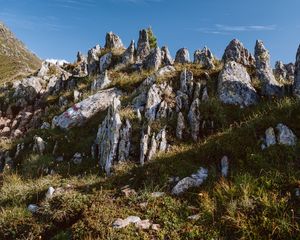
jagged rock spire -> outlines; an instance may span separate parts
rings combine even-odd
[[[185,64],[186,63],[190,63],[190,56],[189,52],[187,48],[182,48],[178,50],[176,54],[175,61],[177,63]]]
[[[141,29],[139,33],[139,37],[137,47],[137,62],[141,63],[142,62],[143,62],[150,53],[150,45],[149,40],[148,33],[146,29]]]
[[[106,39],[105,48],[108,49],[115,49],[124,48],[124,46],[120,37],[112,32],[110,32],[106,34]]]

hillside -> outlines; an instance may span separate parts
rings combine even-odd
[[[40,68],[41,64],[41,60],[35,55],[28,50],[22,42],[17,39],[13,34],[4,24],[0,22],[0,83],[10,81],[14,79],[18,79],[30,74]]]
[[[269,52],[262,41],[255,42],[254,55],[236,39],[230,42],[224,52],[222,59],[217,59],[207,47],[195,51],[193,61],[187,48],[178,49],[174,60],[166,46],[158,47],[158,41],[151,29],[142,29],[136,45],[133,40],[126,49],[120,37],[111,32],[106,34],[105,47],[95,46],[85,55],[78,53],[75,63],[61,66],[47,62],[43,63],[41,69],[30,76],[1,89],[0,102],[0,168],[1,174],[0,207],[0,239],[299,239],[300,227],[300,124],[300,107],[298,93],[300,89],[300,47],[294,64],[276,63],[276,69],[271,68]]]

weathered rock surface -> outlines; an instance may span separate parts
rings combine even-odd
[[[161,49],[162,64],[166,66],[171,65],[173,65],[174,61],[167,46],[163,46]]]
[[[78,52],[77,55],[77,62],[75,64],[75,68],[73,70],[73,76],[78,77],[84,77],[88,75],[88,65],[86,55],[85,57],[82,53]]]
[[[107,69],[104,73],[100,74],[98,78],[97,78],[92,82],[91,89],[92,91],[96,91],[106,88],[111,82],[108,76],[108,72]]]
[[[179,112],[177,120],[176,136],[178,139],[182,139],[183,137],[183,133],[185,129],[185,120],[183,114],[180,112]]]
[[[141,29],[139,33],[139,37],[137,47],[137,61],[138,63],[142,63],[150,53],[150,47],[148,33],[146,29]]]
[[[84,100],[76,104],[65,112],[58,116],[53,118],[52,125],[54,127],[59,127],[63,129],[67,129],[76,126],[80,126],[84,124],[88,120],[96,114],[101,111],[105,111],[112,103],[114,98],[120,96],[121,92],[115,88],[100,91]]]
[[[239,40],[235,39],[233,39],[226,48],[222,59],[225,63],[229,62],[234,61],[245,66],[255,66],[255,59],[251,53],[247,50]]]
[[[293,90],[293,94],[298,98],[300,98],[300,44],[299,46],[296,57],[295,68],[295,76]]]
[[[119,36],[113,33],[114,32],[110,32],[106,34],[106,39],[105,48],[108,49],[117,49],[124,48],[123,44]]]
[[[232,61],[227,63],[226,63],[224,67],[219,76],[218,91],[219,98],[223,103],[228,104],[240,105],[242,107],[246,107],[258,103],[258,96],[255,89],[251,84],[251,80],[249,75],[246,70],[241,64]]]
[[[162,60],[161,51],[159,47],[154,48],[156,49],[152,49],[150,53],[146,58],[143,64],[145,69],[149,70],[153,70],[157,71],[160,67],[162,62],[161,62]]]
[[[128,159],[130,154],[131,140],[131,135],[132,127],[129,120],[127,119],[123,125],[120,131],[120,139],[118,149],[118,161],[122,162]]]
[[[191,131],[192,138],[195,142],[196,141],[198,140],[198,136],[200,132],[200,110],[199,112],[200,103],[199,99],[195,99],[192,103],[188,114],[188,118]]]
[[[270,60],[270,56],[268,51],[265,47],[262,41],[258,40],[257,40],[255,48],[256,70],[257,75],[261,83],[262,87],[262,94],[268,96],[282,96],[283,94],[283,90],[280,84],[276,80],[271,67]]]
[[[102,73],[109,68],[112,62],[112,56],[113,56],[111,52],[110,52],[106,54],[101,57],[100,60],[99,67],[100,73]]]
[[[172,194],[177,195],[179,195],[183,193],[189,189],[190,188],[194,187],[198,187],[203,184],[203,182],[207,179],[208,175],[208,170],[204,168],[200,168],[197,173],[183,179],[178,182],[172,190]]]
[[[201,67],[208,69],[213,69],[215,67],[214,62],[215,59],[213,55],[210,50],[206,47],[205,47],[201,50],[196,50],[194,54],[194,63],[196,64],[200,64]]]
[[[124,65],[126,65],[133,64],[135,59],[134,58],[135,48],[135,44],[133,40],[132,40],[129,46],[122,55],[121,59],[121,63]]]
[[[281,61],[277,61],[275,64],[275,68],[274,72],[276,77],[279,81],[283,82],[286,84],[292,84],[294,83],[295,67],[293,63],[285,64]]]
[[[99,45],[96,45],[96,46],[88,51],[87,64],[88,64],[87,66],[89,75],[94,75],[98,73],[99,71],[99,57],[101,54],[101,49]]]
[[[39,154],[43,155],[45,151],[46,147],[46,143],[41,137],[35,136],[34,138],[34,142],[33,151]]]
[[[185,64],[186,63],[190,63],[190,57],[189,52],[187,48],[182,48],[178,50],[176,54],[175,61],[177,63]]]

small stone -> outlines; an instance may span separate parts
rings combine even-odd
[[[228,176],[229,162],[228,158],[229,157],[225,156],[221,159],[221,169],[222,175],[223,177],[227,177]]]
[[[270,147],[271,145],[275,145],[276,143],[276,138],[274,129],[272,127],[268,128],[265,132],[265,145],[266,147]]]
[[[199,219],[200,219],[200,214],[196,214],[196,215],[189,216],[188,219],[191,220],[195,220],[195,221]]]
[[[295,146],[297,143],[297,138],[296,136],[291,129],[290,129],[285,125],[281,123],[276,126],[276,130],[278,131],[277,138],[278,143],[281,144],[291,146]]]
[[[82,163],[82,154],[80,153],[75,153],[72,159],[72,162],[76,165],[78,165]]]
[[[152,194],[151,192],[151,197],[155,198],[159,198],[165,195],[165,193],[163,192],[153,192]]]
[[[143,230],[149,229],[151,227],[151,223],[150,220],[144,220],[140,221],[136,223],[135,224],[136,227]]]
[[[52,187],[49,187],[49,188],[46,194],[46,199],[48,199],[52,198],[55,191],[56,190]]]
[[[27,209],[29,209],[27,210],[33,214],[38,212],[39,207],[35,204],[31,204],[29,205],[28,205]]]
[[[159,224],[152,224],[151,229],[155,231],[159,231],[161,228]]]
[[[64,157],[62,156],[60,156],[56,158],[56,162],[63,162],[64,161]]]

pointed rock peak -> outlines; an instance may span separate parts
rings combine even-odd
[[[264,45],[263,41],[262,40],[258,40],[256,41],[255,50],[255,57],[256,61],[260,61],[259,60],[266,62],[269,62],[270,60],[270,56],[269,52]]]
[[[222,60],[226,63],[232,61],[234,61],[241,64],[245,66],[254,66],[255,64],[255,60],[253,56],[244,46],[238,39],[233,39],[226,48]]]
[[[143,29],[139,31],[139,37],[137,47],[137,62],[142,62],[150,53],[151,48],[150,47],[148,32],[146,29]]]
[[[173,65],[174,61],[167,46],[163,46],[161,49],[162,55],[162,63],[165,65]]]
[[[189,63],[190,61],[190,57],[189,52],[187,48],[182,48],[178,50],[176,54],[175,61],[176,63],[180,63],[184,64],[185,63]]]
[[[110,32],[106,34],[106,39],[105,48],[108,49],[117,49],[124,48],[124,46],[120,37],[114,33],[112,32]]]

